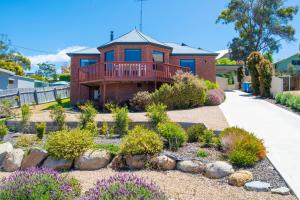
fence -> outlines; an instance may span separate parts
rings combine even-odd
[[[239,85],[237,79],[236,75],[235,77],[234,75],[234,84],[228,84],[228,78],[222,77],[217,76],[216,78],[216,82],[218,83],[220,88],[224,90],[234,90],[239,89]]]
[[[14,107],[19,107],[25,104],[33,105],[37,104],[41,104],[55,101],[58,97],[62,98],[62,99],[71,97],[70,96],[70,90],[69,86],[51,86],[53,87],[33,88],[26,88],[12,89],[1,91],[0,92],[0,103],[4,100],[9,100],[13,102],[14,103]]]

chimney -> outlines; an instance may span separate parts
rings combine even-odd
[[[110,31],[110,41],[113,41],[114,39],[114,31]]]
[[[181,43],[181,46],[189,46],[187,44],[183,43]]]

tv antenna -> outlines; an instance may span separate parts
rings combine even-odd
[[[143,5],[144,1],[148,1],[146,0],[135,0],[139,2],[140,2],[140,31],[142,31],[143,25]]]

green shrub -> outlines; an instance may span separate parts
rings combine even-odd
[[[25,105],[21,106],[21,125],[22,131],[27,132],[29,128],[30,119],[32,112],[31,114],[30,108],[28,104],[23,104]]]
[[[35,135],[23,135],[19,136],[16,140],[15,147],[18,148],[22,148],[20,147],[25,148],[35,146],[41,144],[41,140]]]
[[[61,105],[62,103],[62,96],[61,95],[57,95],[56,99],[55,99],[58,105]]]
[[[114,112],[112,111],[118,107],[116,103],[112,102],[109,102],[105,103],[104,107],[107,112]]]
[[[89,122],[87,123],[85,128],[84,129],[88,131],[92,134],[92,136],[96,137],[99,133],[99,128],[98,130],[97,122],[93,121],[94,122]]]
[[[199,150],[197,153],[197,157],[203,158],[208,156],[208,153],[207,152],[203,150]]]
[[[122,154],[139,155],[144,154],[148,154],[153,155],[161,152],[163,148],[163,143],[158,135],[153,131],[147,129],[141,126],[136,126],[133,130],[129,131],[128,135],[124,137],[120,146],[120,153]]]
[[[252,52],[248,57],[246,63],[247,66],[250,72],[251,77],[252,89],[253,93],[256,94],[260,94],[260,85],[259,76],[258,67],[260,64],[263,59],[264,61],[264,57],[259,53],[261,52]]]
[[[53,121],[57,124],[57,129],[60,130],[66,129],[66,124],[65,120],[66,116],[65,114],[65,110],[62,106],[58,105],[54,107],[50,112],[50,116]]]
[[[110,135],[110,129],[108,124],[105,120],[102,124],[101,129],[100,127],[100,131],[101,135]]]
[[[35,126],[36,133],[38,138],[40,139],[44,138],[43,137],[46,133],[46,123],[44,122],[39,122],[41,123],[36,123]]]
[[[199,123],[199,124],[192,125],[191,127],[187,129],[188,141],[189,142],[198,142],[200,138],[203,134],[206,129],[206,127],[203,123]]]
[[[288,99],[292,98],[292,94],[288,92],[287,93],[283,93],[280,99],[280,104],[285,105],[287,104]]]
[[[219,87],[218,83],[215,83],[211,81],[207,80],[204,81],[206,86],[208,90],[216,89],[220,88]]]
[[[204,130],[203,134],[200,138],[200,142],[203,143],[203,146],[210,146],[213,142],[213,138],[215,135],[213,130],[207,129],[205,130]]]
[[[292,108],[298,111],[300,111],[300,96],[295,96],[295,98]]]
[[[12,110],[13,106],[13,101],[8,99],[5,99],[1,101],[0,106],[0,116],[3,117],[7,118],[11,118],[15,117],[15,114],[13,108]]]
[[[264,97],[269,97],[270,95],[271,84],[272,80],[273,70],[273,66],[271,62],[267,59],[263,59],[257,67],[257,68],[259,74],[260,90],[260,95]]]
[[[258,160],[257,156],[254,154],[245,150],[236,150],[238,149],[234,150],[229,154],[229,161],[233,164],[239,167],[246,167],[253,166]]]
[[[113,130],[114,134],[119,135],[126,135],[128,132],[129,122],[130,120],[128,115],[128,111],[127,107],[118,107],[114,109],[113,110],[113,115],[114,123]]]
[[[140,91],[142,92],[137,92],[130,101],[130,104],[133,109],[137,111],[145,111],[148,105],[149,106],[152,102],[152,94],[147,91]]]
[[[160,123],[163,123],[169,121],[168,114],[167,116],[166,110],[167,106],[161,103],[157,104],[151,104],[151,105],[147,107],[147,115],[150,119],[151,124],[155,127]]]
[[[159,123],[158,126],[158,133],[168,141],[169,148],[172,150],[176,150],[184,144],[187,140],[187,135],[184,129],[178,124],[171,122],[167,122],[163,123]]]
[[[174,95],[174,90],[173,86],[170,85],[165,83],[158,89],[153,92],[155,93],[152,93],[152,97],[153,103],[158,104],[162,104],[166,105],[168,109],[174,109],[174,99],[173,101]]]
[[[83,129],[87,128],[87,126],[94,122],[94,118],[96,117],[97,111],[94,107],[90,101],[87,101],[84,105],[80,106],[81,113],[80,114],[80,127]]]
[[[7,126],[6,126],[4,121],[0,121],[0,140],[3,139],[4,136],[8,134],[8,130]]]
[[[106,150],[112,154],[114,156],[118,154],[119,150],[119,145],[113,144],[96,144],[95,148],[98,149],[102,150]]]
[[[281,103],[281,99],[283,95],[283,94],[284,93],[280,92],[276,94],[275,99],[276,103]]]
[[[291,108],[295,107],[294,106],[294,102],[296,101],[296,96],[293,96],[289,97],[286,101],[286,105]]]
[[[71,130],[63,130],[51,133],[49,135],[45,144],[45,148],[51,156],[57,159],[61,159],[72,160],[79,157],[81,155],[86,151],[94,147],[94,139],[92,135],[89,131],[85,130],[77,129],[73,129]]]

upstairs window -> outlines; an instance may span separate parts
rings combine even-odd
[[[124,61],[127,62],[141,62],[142,60],[141,49],[125,49],[124,52]]]
[[[106,52],[105,53],[105,62],[113,62],[114,60],[114,50]]]
[[[80,66],[83,67],[93,64],[97,63],[97,60],[95,59],[80,59]]]
[[[292,60],[292,65],[300,65],[300,60]]]
[[[156,62],[164,62],[164,53],[163,52],[154,50],[152,53],[153,61]]]
[[[185,67],[186,67],[190,68],[191,72],[195,75],[196,71],[196,68],[195,59],[180,59],[180,66]]]

